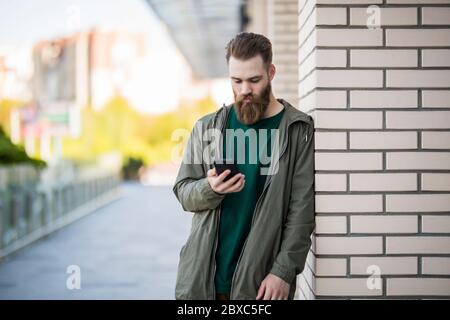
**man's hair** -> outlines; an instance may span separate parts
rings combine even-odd
[[[256,56],[259,54],[263,61],[263,63],[267,71],[272,62],[272,47],[271,43],[269,39],[262,35],[249,32],[240,32],[231,40],[229,42],[226,47],[226,60],[228,65],[231,56],[237,59],[242,60],[247,60]]]

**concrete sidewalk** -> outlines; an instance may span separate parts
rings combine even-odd
[[[108,205],[39,241],[19,251],[0,263],[0,299],[173,299],[179,251],[187,238],[190,228],[191,214],[183,212],[172,191],[170,186],[143,186],[137,183],[126,183],[121,186],[122,198]],[[71,275],[65,272],[71,264],[80,267],[81,289],[67,289],[66,282]]]

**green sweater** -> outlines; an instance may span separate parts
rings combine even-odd
[[[226,129],[241,129],[245,132],[250,129],[255,130],[257,141],[257,145],[249,145],[249,140],[246,136],[244,145],[238,143],[238,139],[234,135],[234,142],[230,139],[227,140],[227,134],[224,134],[223,149],[224,157],[227,157],[227,153],[234,146],[234,151],[233,158],[238,170],[245,175],[245,186],[240,192],[227,194],[223,200],[220,219],[218,245],[216,253],[216,267],[215,282],[216,292],[228,294],[231,289],[232,278],[243,246],[251,227],[252,218],[256,203],[263,189],[267,175],[260,174],[260,167],[269,167],[269,164],[261,163],[259,154],[262,154],[270,158],[271,152],[271,129],[277,129],[284,113],[285,108],[277,114],[268,118],[263,119],[252,125],[245,125],[237,119],[234,105],[231,109],[227,122]],[[259,147],[262,134],[266,134],[267,144],[265,149],[261,151]],[[245,162],[239,161],[238,152],[245,152]],[[265,128],[266,130],[258,131]]]

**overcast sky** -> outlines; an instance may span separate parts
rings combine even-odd
[[[16,0],[0,0],[0,45],[29,46],[37,41],[62,36],[80,30],[85,30],[97,25],[108,28],[124,28],[129,30],[144,31],[150,33],[161,24],[153,13],[149,5],[143,0]],[[168,39],[159,39],[164,42]]]

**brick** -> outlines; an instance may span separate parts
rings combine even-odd
[[[396,47],[408,46],[417,47],[442,46],[450,46],[450,29],[386,29],[386,45]]]
[[[418,141],[416,132],[350,132],[350,148],[353,149],[417,149],[417,142]]]
[[[386,111],[386,127],[396,129],[450,129],[450,111],[434,111]]]
[[[298,12],[298,2],[294,1],[287,1],[285,2],[275,2],[273,7],[274,11],[274,13],[287,13]]]
[[[295,94],[295,92],[293,92],[290,90],[286,90],[284,94],[282,95],[286,97],[286,101],[293,101],[293,102],[297,100],[298,99],[298,95]]]
[[[313,271],[315,268],[316,258],[313,252],[310,250],[307,255],[307,259],[306,262],[311,268]],[[311,275],[312,277],[312,274]]]
[[[300,29],[298,40],[299,45],[298,56],[298,61],[300,62],[304,60],[316,47],[317,35],[317,30],[314,30],[308,37],[304,36],[301,36],[302,29],[301,31]]]
[[[314,275],[311,270],[313,270],[313,268],[312,268],[307,264],[304,269],[303,268],[302,274],[307,282],[309,287],[313,287],[314,285]],[[311,251],[308,253],[309,254]]]
[[[278,23],[273,25],[273,30],[275,34],[282,33],[296,33],[298,32],[298,28],[297,24],[282,24]]]
[[[389,254],[446,254],[450,253],[450,237],[430,236],[402,236],[394,237],[396,236],[389,237],[389,235],[386,239],[386,253]]]
[[[427,50],[422,50],[422,66],[425,67],[449,67],[450,65],[450,50],[448,49],[435,49],[433,50],[429,49],[425,49]]]
[[[386,195],[386,212],[433,212],[450,211],[450,196],[447,194],[397,194],[393,195]]]
[[[311,71],[317,67],[317,54],[318,53],[314,52],[312,54],[307,57],[304,61],[300,62],[298,69],[298,78],[299,80],[303,80]],[[277,68],[278,73],[279,72],[279,68]]]
[[[421,188],[422,190],[427,191],[450,191],[450,173],[423,173],[422,176],[421,183],[422,181]]]
[[[416,67],[418,63],[417,56],[417,50],[388,50],[390,49],[382,50],[357,50],[355,49],[350,51],[350,65],[353,67]]]
[[[350,107],[353,108],[416,108],[418,104],[417,95],[417,90],[353,90],[350,93]]]
[[[444,152],[427,152],[388,152],[386,155],[386,165],[387,169],[400,169],[404,170],[411,169],[427,169],[446,170],[450,169],[450,153]]]
[[[376,111],[336,111],[316,111],[316,118],[315,127],[319,129],[382,129],[382,112]]]
[[[347,271],[347,260],[342,258],[317,258],[316,263],[315,274],[318,276],[342,276],[346,275]]]
[[[300,286],[302,282],[301,281],[300,275],[297,279],[297,288],[294,295],[294,300],[308,300],[303,292],[302,288]],[[314,299],[313,297],[312,300]]]
[[[285,72],[281,74],[279,74],[277,75],[277,79],[280,83],[281,82],[288,84],[297,83],[298,81],[298,74],[296,73],[289,73]],[[297,89],[297,85],[292,84],[295,89]]]
[[[325,255],[329,254],[336,255],[344,255],[371,254],[381,254],[383,250],[382,245],[382,237],[373,236],[371,237],[348,237],[316,236],[316,254],[320,254]]]
[[[314,71],[299,81],[299,88],[298,93],[300,97],[302,97],[311,91],[316,89],[316,72]]]
[[[380,26],[395,25],[417,25],[417,8],[378,8],[378,11],[380,19]],[[373,12],[371,11],[367,12],[367,7],[362,8],[350,8],[350,25],[357,25],[368,26],[368,22],[372,24],[372,20]],[[369,17],[371,19],[368,21]]]
[[[422,12],[422,24],[425,25],[446,25],[450,24],[450,8],[440,7],[423,7],[425,8],[421,8]]]
[[[417,191],[417,175],[413,173],[351,173],[350,176],[350,191]]]
[[[315,92],[316,96],[316,104],[317,108],[346,108],[347,103],[346,100],[346,91],[340,90],[342,91],[336,90],[320,90]]]
[[[274,25],[279,24],[297,24],[298,22],[298,15],[295,11],[291,13],[283,13],[275,14],[272,16]],[[274,38],[274,42],[279,41],[280,39],[279,35],[278,34],[276,38]],[[282,39],[290,39],[290,35],[286,35],[285,34],[286,38],[281,38]]]
[[[346,149],[347,147],[347,140],[346,133],[344,132],[315,132],[315,148],[318,149]]]
[[[347,233],[347,225],[346,221],[347,221],[345,216],[316,216],[315,220],[316,222],[316,228],[315,230],[316,234],[343,234]]]
[[[441,215],[437,216],[433,216],[429,215],[431,216],[423,216],[422,219],[422,232],[431,233],[450,233],[450,216],[443,216]]]
[[[418,266],[417,257],[350,257],[350,271],[352,275],[365,275],[372,274],[367,272],[368,267],[373,266],[378,266],[381,270],[381,275],[413,275],[417,274],[418,270]]]
[[[277,65],[277,72],[280,73],[280,72],[284,73],[293,74],[297,72],[298,68],[296,65],[286,64],[280,64],[282,65]]]
[[[331,87],[336,88],[341,87],[345,88],[349,87],[358,88],[370,87],[374,88],[378,88],[382,87],[383,83],[383,76],[381,70],[317,70],[316,73],[317,83],[317,87]]]
[[[351,233],[418,233],[418,220],[417,216],[396,216],[392,215],[388,216],[370,216],[366,215],[362,216],[359,215],[350,217],[350,223]]]
[[[329,153],[315,152],[315,164],[316,170],[382,170],[382,153],[336,153],[338,152]]]
[[[387,280],[387,290],[386,294],[389,296],[399,295],[400,296],[422,296],[426,295],[437,296],[446,296],[450,295],[450,279],[446,278],[392,278]]]
[[[300,18],[298,18],[298,23],[295,25],[299,26],[298,36],[298,40],[300,44],[311,35],[316,26],[317,22],[315,11],[305,20],[305,19],[300,20]]]
[[[315,191],[345,191],[347,183],[346,182],[346,175],[344,174],[315,174]]]
[[[316,99],[315,92],[312,92],[307,95],[301,98],[299,98],[298,103],[298,109],[303,112],[306,113],[308,113],[316,109]]]
[[[450,90],[423,90],[422,93],[422,106],[425,108],[429,107],[432,108],[450,108]]]
[[[315,199],[316,201],[316,213],[338,213],[343,212],[348,213],[357,212],[355,213],[364,212],[372,212],[376,213],[382,211],[382,195],[354,195],[356,194],[349,195],[343,194],[345,195],[316,195]]]
[[[450,275],[450,257],[423,257],[422,260],[422,274],[444,275]]]
[[[298,290],[296,290],[296,295],[298,296],[294,296],[294,299],[303,300],[314,300],[315,298],[314,291],[313,293],[307,284],[306,281],[304,277],[300,275],[297,280],[297,286]]]
[[[275,51],[277,51],[277,54],[280,53],[298,54],[298,41],[294,41],[290,43],[285,42],[281,42],[277,43],[277,47],[272,49]],[[291,32],[292,34],[292,31],[290,31],[287,30],[282,32]],[[287,29],[287,25],[283,28]],[[277,65],[278,68],[281,65]],[[297,34],[297,30],[295,30],[296,32]]]
[[[293,53],[276,53],[278,54],[274,55],[274,63],[276,62],[277,64],[284,63],[290,64],[291,63],[296,63],[299,56]]]
[[[324,28],[322,29],[317,29],[317,41],[316,45],[321,46],[349,47],[354,46],[361,47],[382,46],[382,30],[373,30],[364,28],[358,29],[328,29]]]
[[[316,8],[316,13],[317,25],[346,25],[347,14],[346,13],[346,8]]]
[[[308,279],[303,273],[298,276],[297,281],[297,288],[300,289],[296,291],[301,291],[302,295],[306,297],[303,299],[309,300],[313,300],[315,299],[314,290],[315,286],[315,282],[316,281]],[[304,271],[308,270],[309,272],[309,268]]]
[[[367,283],[371,279],[361,278],[321,278],[319,276],[316,280],[316,295],[333,296],[380,296],[382,293],[382,282],[380,289],[369,289]]]
[[[450,132],[422,132],[422,148],[427,149],[450,149]]]
[[[424,88],[429,87],[449,87],[450,83],[450,70],[386,70],[386,87],[420,87]]]
[[[347,62],[346,50],[321,49],[317,49],[319,50],[316,50],[316,66],[319,67],[345,67]]]
[[[307,18],[315,8],[315,2],[307,1],[302,1],[298,4],[299,14],[299,21],[301,22],[306,20]]]

